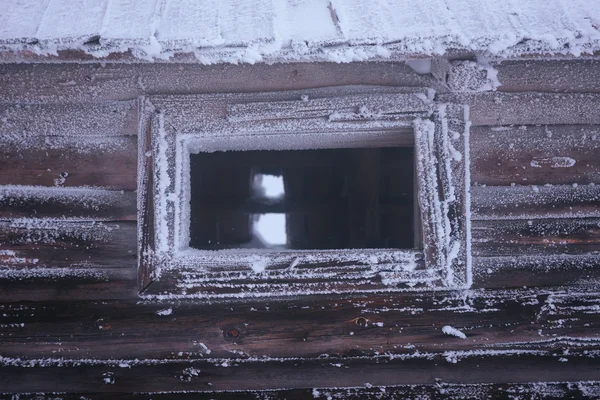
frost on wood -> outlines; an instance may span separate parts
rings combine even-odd
[[[447,78],[447,83],[450,89],[455,92],[468,92],[495,91],[501,84],[497,77],[498,71],[490,65],[485,65],[471,61],[456,61],[451,63]]]
[[[471,281],[470,250],[467,241],[470,234],[469,221],[470,187],[468,170],[464,161],[469,159],[469,136],[468,113],[466,107],[443,104],[439,104],[434,115],[434,122],[427,120],[416,120],[415,129],[417,156],[417,171],[421,188],[419,195],[419,201],[423,223],[424,248],[425,260],[428,265],[436,265],[443,275],[448,286],[469,286]]]
[[[446,325],[442,328],[442,332],[447,335],[454,336],[462,339],[466,339],[467,337],[463,332],[451,326],[447,325]]]
[[[145,160],[152,160],[152,188],[149,195],[154,203],[154,247],[150,250],[157,265],[153,272],[155,278],[165,275],[172,285],[167,298],[204,295],[218,297],[297,294],[302,293],[340,293],[376,290],[416,290],[444,286],[468,286],[470,282],[470,263],[466,241],[468,226],[464,219],[468,212],[468,174],[464,166],[468,156],[468,114],[462,106],[435,105],[433,91],[402,88],[342,87],[271,93],[195,95],[187,96],[152,96],[148,101],[152,151],[140,151],[140,176],[145,176]],[[231,150],[281,150],[329,148],[376,145],[411,145],[415,135],[422,217],[426,222],[424,260],[422,252],[413,250],[352,250],[304,251],[237,250],[201,251],[189,247],[190,201],[190,153]]]

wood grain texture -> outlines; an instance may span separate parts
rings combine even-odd
[[[534,256],[546,256],[564,254],[576,254],[585,255],[600,252],[600,218],[588,218],[586,219],[544,219],[497,221],[474,221],[472,225],[473,249],[473,256],[508,256],[517,257],[521,255]]]
[[[576,254],[538,255],[533,256],[525,255],[514,255],[483,257],[474,257],[473,264],[474,268],[473,288],[502,289],[529,287],[542,291],[556,286],[567,287],[577,287],[581,285],[587,286],[591,291],[600,280],[600,268],[598,268],[598,255],[594,253],[585,255]]]
[[[103,187],[112,189],[134,191],[137,187],[137,140],[135,136],[112,138],[93,138],[43,137],[38,137],[21,140],[5,139],[0,138],[0,185],[21,185],[55,187]]]
[[[317,296],[288,299],[249,300],[244,302],[210,302],[188,301],[141,302],[135,299],[118,301],[50,301],[35,303],[2,303],[3,318],[1,351],[4,357],[29,357],[38,358],[57,357],[56,351],[67,352],[69,358],[114,359],[147,359],[183,361],[191,359],[237,359],[251,361],[265,357],[302,358],[317,358],[323,354],[338,358],[369,357],[386,354],[399,357],[417,352],[508,350],[542,350],[577,343],[580,348],[599,348],[597,292],[581,293],[585,286],[574,286],[570,288],[548,288],[542,293],[535,289],[495,290],[475,290],[466,298],[458,293],[444,292],[424,294],[414,293],[349,296]],[[467,340],[445,335],[440,330],[445,325],[452,325],[466,334]],[[239,331],[235,337],[228,334],[233,327]]]
[[[547,93],[518,93],[485,92],[472,94],[439,94],[436,99],[443,102],[449,102],[468,105],[470,109],[471,120],[473,126],[520,125],[555,124],[567,125],[572,124],[600,124],[600,94],[592,93],[561,94]]]
[[[567,92],[600,93],[600,77],[598,73],[600,69],[600,60],[594,59],[587,60],[579,59],[569,60],[546,60],[542,61],[530,60],[517,60],[503,61],[493,66],[498,72],[498,79],[502,85],[496,90],[504,92]]]
[[[85,268],[104,267],[130,267],[135,265],[137,243],[136,238],[136,222],[105,223],[87,222],[75,222],[55,220],[16,219],[11,221],[0,222],[0,240],[2,244],[0,256],[0,265],[14,269],[19,269],[37,267],[81,267]]]
[[[44,136],[95,136],[99,137],[129,135],[137,135],[137,101],[118,101],[95,103],[84,102],[37,104],[43,100],[38,97],[32,96],[28,100],[35,104],[27,104],[26,98],[17,103],[13,98],[10,103],[0,103],[0,138],[7,136],[11,138],[26,138],[33,135]],[[30,93],[22,88],[22,93]]]
[[[438,379],[435,384],[425,385],[402,385],[396,386],[376,387],[362,386],[357,383],[354,387],[342,388],[327,388],[305,389],[272,390],[260,392],[252,391],[217,392],[211,391],[202,392],[198,391],[129,393],[122,392],[104,393],[62,393],[58,396],[63,400],[82,400],[82,397],[91,400],[111,400],[115,398],[130,400],[146,399],[150,397],[157,400],[186,400],[190,399],[203,400],[213,399],[218,400],[317,400],[321,399],[376,400],[386,399],[393,400],[418,399],[426,400],[437,399],[476,398],[511,399],[517,396],[534,399],[559,399],[568,398],[575,399],[600,397],[600,382],[596,381],[581,382],[577,381],[518,383],[488,384],[465,384],[449,383]],[[19,393],[19,400],[30,400],[53,399],[57,396],[53,393]],[[0,395],[0,399],[13,400],[12,395]]]
[[[166,94],[179,94],[292,90],[320,87],[364,84],[369,85],[427,87],[443,90],[442,86],[431,76],[418,74],[402,62],[374,62],[370,63],[314,63],[218,65],[208,66],[195,64],[159,63],[135,64],[40,64],[0,64],[0,100],[29,103],[44,102],[131,100],[141,95]]]
[[[397,359],[384,362],[377,360],[344,361],[338,368],[338,359],[305,361],[297,360],[254,363],[240,363],[217,365],[209,361],[182,362],[134,365],[120,368],[118,362],[111,365],[92,365],[82,362],[76,362],[76,366],[69,366],[70,362],[61,361],[61,366],[49,365],[42,368],[2,367],[2,387],[9,392],[63,392],[67,391],[119,393],[127,391],[140,392],[156,392],[168,387],[171,392],[188,391],[238,390],[241,386],[248,390],[261,390],[324,387],[352,387],[370,385],[375,386],[417,384],[435,384],[436,378],[445,382],[459,382],[463,384],[490,383],[494,382],[527,383],[531,381],[592,381],[597,378],[600,368],[597,361],[581,354],[581,349],[571,350],[570,362],[560,362],[560,354],[543,357],[523,354],[493,358],[475,355],[456,364],[447,361],[443,355],[434,356],[430,359],[405,360]]]
[[[533,288],[509,291],[474,291],[469,298],[442,292],[433,295],[413,294],[356,298],[305,298],[293,301],[264,301],[233,304],[106,302],[51,302],[34,305],[14,303],[0,305],[6,316],[1,345],[4,383],[9,390],[27,390],[20,380],[9,378],[26,371],[30,384],[29,391],[135,391],[145,383],[145,390],[191,390],[234,389],[242,384],[250,390],[281,388],[356,386],[356,374],[372,385],[424,384],[436,377],[446,381],[465,383],[490,383],[592,379],[600,365],[595,355],[599,347],[597,294],[555,289],[540,293]],[[440,330],[447,323],[466,333],[467,340],[445,335]],[[114,385],[103,386],[103,378],[108,371],[114,379]],[[270,378],[255,383],[258,370]],[[234,339],[226,335],[233,327],[240,333]],[[72,374],[78,374],[77,384],[68,388]],[[195,376],[188,368],[196,368],[202,372]]]
[[[260,135],[284,135],[286,139],[269,136],[264,148],[268,149],[319,148],[319,143],[327,139],[327,134],[337,134],[334,140],[329,139],[329,146],[348,141],[348,135],[365,136],[365,132],[377,134],[401,132],[412,128],[413,119],[420,117],[427,118],[431,113],[431,92],[424,89],[360,85],[356,86],[330,87],[304,90],[251,93],[235,93],[177,96],[169,95],[157,95],[148,98],[155,109],[165,115],[165,124],[177,134],[202,134],[205,138],[202,149],[206,151],[220,150],[224,147],[233,150],[258,149]],[[228,143],[219,147],[211,142],[219,139]],[[388,104],[383,113],[378,112],[379,103]],[[234,136],[238,143],[232,140]]]
[[[600,216],[600,185],[558,185],[554,186],[475,186],[471,188],[472,220],[499,220],[522,219],[538,219],[591,218]]]
[[[136,272],[135,265],[111,268],[98,266],[91,268],[87,266],[77,267],[31,267],[27,269],[0,269],[0,301],[9,302],[28,302],[33,307],[48,301],[63,301],[86,300],[103,301],[121,299],[131,300],[137,297]]]
[[[475,127],[471,128],[471,176],[474,183],[490,185],[507,186],[513,183],[518,185],[573,184],[586,184],[593,183],[600,184],[600,125],[557,125],[555,126],[531,126]]]
[[[0,220],[10,220],[18,218],[40,218],[71,219],[79,221],[137,221],[136,193],[130,191],[126,192],[97,189],[79,188],[45,188],[26,186],[0,186]]]

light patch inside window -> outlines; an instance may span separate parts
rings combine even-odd
[[[286,215],[284,214],[268,213],[270,214],[264,214],[258,215],[254,224],[254,234],[264,243],[265,247],[278,246],[284,245],[287,243],[286,224]]]
[[[283,178],[282,176],[278,176],[266,174],[259,174],[254,175],[254,185],[255,193],[260,197],[265,197],[269,199],[278,199],[283,197],[285,192]]]

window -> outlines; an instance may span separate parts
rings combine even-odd
[[[190,169],[189,232],[189,247],[201,250],[244,249],[315,250],[398,248],[413,248],[415,244],[414,235],[414,195],[413,152],[411,147],[384,147],[380,148],[358,148],[272,151],[265,150],[202,152],[190,155]]]
[[[140,288],[146,294],[206,297],[280,295],[307,293],[463,287],[469,284],[468,211],[468,159],[466,111],[462,106],[433,103],[432,92],[398,88],[319,88],[298,92],[172,96],[153,96],[145,100],[140,136]]]

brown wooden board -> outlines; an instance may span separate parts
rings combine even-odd
[[[492,355],[496,350],[537,352],[561,348],[600,349],[598,293],[582,285],[565,288],[498,290],[474,290],[467,295],[449,292],[422,294],[416,293],[370,295],[304,297],[286,300],[247,300],[243,302],[196,302],[185,301],[141,302],[135,299],[127,301],[70,301],[11,302],[0,304],[2,319],[0,351],[4,357],[92,359],[143,359],[170,362],[183,362],[194,359],[221,360],[217,364],[231,360],[260,363],[263,358],[311,359],[316,358],[352,359],[407,358],[412,354],[460,351]],[[454,326],[466,335],[466,339],[444,334],[441,329],[446,325]]]
[[[542,219],[583,218],[591,218],[600,216],[600,185],[553,185],[549,186],[477,186],[471,187],[472,220],[478,220]]]
[[[77,392],[156,392],[168,387],[170,391],[203,390],[239,390],[242,386],[248,390],[263,390],[295,388],[373,386],[412,384],[435,384],[436,379],[446,382],[467,384],[500,382],[523,383],[534,381],[594,381],[600,372],[600,363],[595,359],[582,353],[581,349],[571,349],[569,362],[558,361],[563,358],[559,352],[545,356],[523,354],[505,355],[494,357],[475,354],[456,363],[449,361],[441,353],[430,358],[379,360],[351,360],[339,363],[337,359],[321,360],[278,360],[255,363],[238,363],[217,365],[207,361],[160,363],[142,361],[129,367],[127,363],[117,360],[108,365],[79,362],[72,363],[64,359],[56,363],[43,361],[44,367],[32,367],[30,362],[26,368],[12,366],[2,367],[1,383],[4,391],[13,392],[49,391],[56,392],[72,391]]]
[[[555,126],[523,126],[477,127],[471,128],[471,175],[473,183],[492,185],[529,185],[586,184],[593,183],[600,184],[600,125],[557,125]]]
[[[136,270],[135,265],[124,265],[120,267],[111,268],[103,267],[58,267],[50,268],[46,267],[22,269],[0,269],[0,301],[9,302],[30,302],[35,307],[36,302],[87,300],[104,301],[118,299],[135,299],[137,295]]]
[[[582,285],[592,290],[600,283],[600,268],[598,268],[598,254],[593,253],[585,255],[575,255],[563,254],[539,256],[519,255],[518,257],[514,255],[486,257],[474,257],[473,262],[474,275],[472,288],[517,288],[528,287],[535,288],[541,292],[554,286],[575,287]]]
[[[439,94],[436,99],[443,102],[449,102],[469,105],[471,118],[473,126],[517,125],[558,124],[579,124],[583,125],[600,124],[600,94],[592,93],[574,93],[566,94],[544,93],[517,93],[483,92],[471,94]]]
[[[96,136],[100,137],[126,135],[135,135],[138,117],[136,101],[120,101],[93,103],[86,102],[56,103],[44,104],[43,99],[34,95],[21,87],[21,93],[30,95],[17,102],[16,98],[11,98],[9,103],[0,103],[0,138],[4,137],[25,139],[29,136]],[[5,91],[1,88],[0,94]]]
[[[473,221],[472,227],[473,249],[473,256],[510,256],[514,257],[525,256],[545,256],[565,254],[578,255],[597,254],[600,249],[600,218],[595,218],[581,219],[541,219],[523,220]]]
[[[195,64],[159,63],[135,64],[0,64],[0,100],[15,102],[49,102],[131,100],[145,94],[179,94],[292,90],[320,87],[354,85],[361,84],[391,86],[431,87],[442,90],[442,86],[431,75],[419,75],[402,62],[373,62],[369,63],[286,63],[270,65],[265,64],[219,65],[207,66]]]
[[[498,79],[501,83],[497,90],[505,92],[522,92],[526,91],[537,92],[585,92],[600,93],[600,76],[598,72],[600,68],[600,60],[594,59],[572,59],[570,60],[515,60],[503,61],[493,66],[498,72]]]
[[[137,140],[135,136],[113,138],[75,137],[47,137],[37,136],[33,138],[16,139],[13,137],[0,139],[0,185],[22,185],[56,187],[79,187],[83,186],[100,187],[122,190],[135,190],[137,186]]]
[[[0,222],[0,265],[14,269],[51,267],[77,267],[82,268],[109,267],[129,267],[135,265],[137,244],[136,237],[136,222],[79,222],[44,219],[18,219],[11,221]]]
[[[136,193],[131,191],[124,192],[99,189],[77,188],[47,188],[20,186],[0,186],[0,220],[11,220],[17,218],[39,218],[72,219],[79,221],[137,221]]]
[[[447,399],[467,398],[512,400],[516,397],[535,399],[580,399],[600,397],[600,381],[574,381],[490,384],[466,384],[448,383],[438,379],[435,384],[425,385],[383,386],[361,385],[357,384],[352,387],[342,388],[323,388],[256,391],[171,391],[131,393],[120,392],[98,393],[19,393],[19,400],[31,400],[54,399],[58,397],[62,400],[105,400],[120,399],[135,400],[151,398],[157,400],[185,400],[189,399],[204,400],[304,400],[335,399],[364,400]],[[11,394],[0,395],[0,399],[14,400]]]

